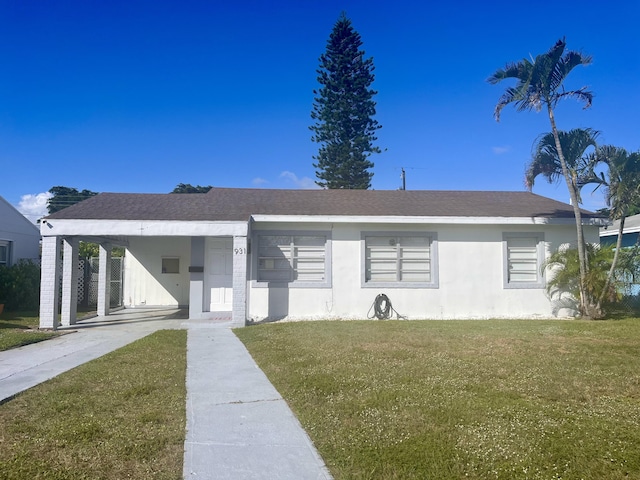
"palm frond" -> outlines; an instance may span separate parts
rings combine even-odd
[[[550,95],[554,93],[561,84],[565,77],[560,78],[559,66],[562,61],[562,56],[566,47],[566,40],[563,38],[556,42],[556,43],[547,53],[536,56],[536,63],[538,72],[540,88]]]
[[[578,128],[573,129],[568,132],[558,132],[560,137],[561,147],[568,166],[573,169],[585,171],[588,167],[585,154],[588,148],[593,147],[594,149],[598,146],[596,142],[600,132],[590,128]]]
[[[499,122],[501,110],[507,105],[513,103],[517,111],[533,110],[540,111],[545,104],[554,109],[559,100],[568,96],[572,96],[585,103],[585,108],[591,106],[593,94],[584,87],[577,90],[567,91],[561,90],[563,82],[572,69],[581,64],[586,65],[591,62],[591,57],[577,52],[570,51],[565,53],[566,43],[564,37],[556,42],[552,48],[530,60],[526,58],[518,62],[509,63],[503,68],[497,70],[486,80],[492,84],[496,84],[506,79],[514,79],[518,82],[515,87],[511,87],[499,100],[494,111],[494,116]]]
[[[592,56],[590,55],[582,54],[581,52],[573,51],[567,51],[558,63],[561,75],[566,78],[567,75],[576,67],[582,65],[586,66],[592,64]]]
[[[592,92],[586,90],[587,87],[582,87],[581,89],[569,91],[563,91],[557,94],[553,98],[553,108],[561,99],[568,98],[574,98],[579,101],[584,103],[583,110],[592,107],[593,96],[594,96]]]
[[[506,64],[504,68],[496,70],[491,76],[487,78],[487,82],[491,84],[496,84],[506,79],[515,79],[519,81],[522,81],[527,78],[532,67],[531,63],[528,59],[524,59],[519,62],[510,62]]]
[[[580,201],[580,189],[588,183],[598,183],[600,178],[595,176],[592,166],[598,163],[593,151],[591,158],[587,152],[590,147],[597,148],[596,142],[599,132],[590,128],[584,129],[574,129],[568,132],[558,130],[558,135],[565,162],[570,174],[570,179]],[[547,133],[538,137],[532,152],[532,158],[526,170],[525,178],[527,185],[533,185],[536,177],[541,175],[550,183],[554,183],[564,176],[555,140],[553,133]]]
[[[596,168],[601,163],[596,148],[596,150],[588,154],[582,159],[583,163],[583,167],[579,173],[577,180],[578,188],[582,188],[587,185],[591,184],[595,185],[594,191],[601,187],[605,187],[605,195],[606,197],[607,182],[603,172],[597,172]]]
[[[515,87],[510,87],[505,90],[505,93],[501,96],[496,105],[494,112],[494,116],[498,122],[499,121],[501,112],[503,108],[512,103],[521,101],[523,93],[519,89]]]
[[[501,112],[504,107],[513,103],[521,109],[526,109],[529,94],[531,73],[533,69],[533,65],[525,59],[520,62],[507,64],[504,69],[499,69],[491,76],[486,80],[490,83],[495,84],[506,79],[515,79],[517,81],[515,86],[508,87],[498,101],[494,110],[494,118],[499,122]]]
[[[566,47],[566,37],[564,37],[558,40],[557,40],[555,44],[551,47],[547,53],[539,56],[545,56],[551,59],[554,64],[558,63],[562,57],[563,54]]]

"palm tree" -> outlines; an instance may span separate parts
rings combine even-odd
[[[498,122],[502,109],[512,103],[518,111],[532,110],[539,111],[546,108],[556,146],[560,166],[568,188],[576,220],[577,240],[580,268],[580,310],[585,315],[589,315],[591,301],[587,296],[585,285],[588,268],[585,252],[585,246],[580,209],[577,194],[572,187],[571,178],[563,152],[555,120],[554,109],[561,99],[572,97],[585,103],[585,109],[591,106],[593,94],[584,87],[576,90],[565,90],[563,84],[569,73],[578,65],[587,65],[591,63],[591,57],[574,51],[565,51],[566,43],[564,38],[558,41],[549,51],[530,60],[526,58],[518,62],[508,63],[504,68],[496,70],[488,79],[489,83],[496,84],[507,79],[516,79],[516,86],[507,88],[495,107],[494,116]]]
[[[592,316],[601,316],[603,301],[611,297],[611,287],[618,264],[621,250],[623,233],[626,217],[637,212],[640,205],[640,152],[628,153],[625,149],[612,146],[597,147],[596,140],[600,132],[588,129],[574,129],[568,132],[558,131],[560,142],[571,177],[571,184],[579,202],[582,187],[588,184],[606,187],[605,196],[611,220],[619,220],[620,225],[616,245],[606,279],[599,292],[587,286],[587,291],[596,302],[591,312]],[[562,172],[555,140],[550,132],[540,137],[534,149],[531,162],[526,169],[525,180],[528,189],[532,188],[537,177],[541,175],[550,183],[559,182]],[[602,165],[606,165],[606,174],[595,169]],[[589,147],[596,147],[592,153],[584,154]],[[593,263],[589,261],[589,271],[593,267]]]
[[[555,308],[575,308],[575,299],[579,297],[580,286],[579,277],[579,260],[576,248],[572,248],[567,245],[563,245],[544,262],[542,268],[550,268],[554,269],[554,274],[547,283],[546,288]],[[598,244],[586,244],[585,249],[590,267],[583,287],[592,298],[600,295],[610,301],[615,301],[619,297],[618,289],[621,284],[607,281],[607,273],[610,269],[614,255],[613,246],[602,246]]]
[[[600,310],[609,286],[612,282],[622,245],[623,233],[626,217],[635,212],[640,204],[640,152],[630,153],[623,148],[611,146],[603,146],[590,156],[589,162],[591,166],[589,177],[606,187],[605,196],[606,202],[610,212],[610,219],[619,221],[619,228],[614,257],[603,290],[597,298],[596,310]],[[608,172],[606,176],[602,174],[598,175],[594,170],[595,166],[602,163],[606,164]]]

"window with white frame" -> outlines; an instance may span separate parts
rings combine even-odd
[[[11,242],[7,241],[4,241],[0,240],[0,265],[9,266],[10,266],[10,248]]]
[[[514,233],[512,234],[504,234],[503,239],[505,263],[505,271],[504,275],[506,288],[542,288],[544,285],[544,279],[541,270],[544,254],[544,240],[542,234],[528,233]]]
[[[257,278],[258,282],[268,282],[318,285],[327,283],[329,278],[327,255],[328,243],[328,236],[311,232],[302,232],[297,234],[280,233],[258,234],[258,241]]]
[[[435,258],[435,235],[420,233],[364,233],[364,272],[365,286],[406,286],[437,287],[437,272]]]

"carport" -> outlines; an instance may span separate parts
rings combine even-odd
[[[229,220],[227,212],[208,212],[205,204],[198,202],[205,195],[101,194],[76,205],[52,214],[41,222],[42,248],[40,319],[40,328],[56,329],[60,326],[74,325],[77,321],[78,249],[80,240],[99,244],[99,269],[97,311],[99,318],[110,315],[110,276],[111,254],[114,245],[128,248],[134,242],[140,250],[158,240],[181,242],[184,258],[189,264],[182,267],[187,282],[184,304],[127,305],[131,307],[175,307],[188,308],[189,319],[207,319],[216,313],[215,304],[211,300],[211,273],[215,273],[215,266],[209,258],[206,248],[214,242],[224,243],[227,255],[225,261],[228,274],[228,305],[234,325],[244,326],[246,321],[248,229],[248,220],[236,218]],[[147,278],[159,278],[162,274],[149,269]],[[142,281],[131,277],[130,282]]]

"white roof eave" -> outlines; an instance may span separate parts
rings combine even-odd
[[[204,221],[146,220],[126,220],[44,219],[41,225],[41,236],[48,236],[246,236],[248,231],[248,221]]]
[[[246,236],[248,231],[248,222],[244,221],[146,220],[109,220],[87,219],[44,219],[40,226],[41,236],[242,236]],[[329,215],[253,215],[251,219],[255,222],[312,223],[350,223],[373,224],[466,224],[499,225],[574,225],[574,220],[570,218],[526,217],[470,217],[426,216],[351,216]],[[600,226],[608,225],[608,220],[597,218],[584,220],[583,225]]]
[[[351,216],[329,215],[252,215],[253,222],[324,223],[350,223],[419,224],[509,224],[532,225],[575,225],[575,220],[571,218],[533,217],[489,217],[469,216],[465,217],[455,216]],[[608,225],[607,219],[596,218],[592,219],[583,219],[583,225],[599,226]]]

